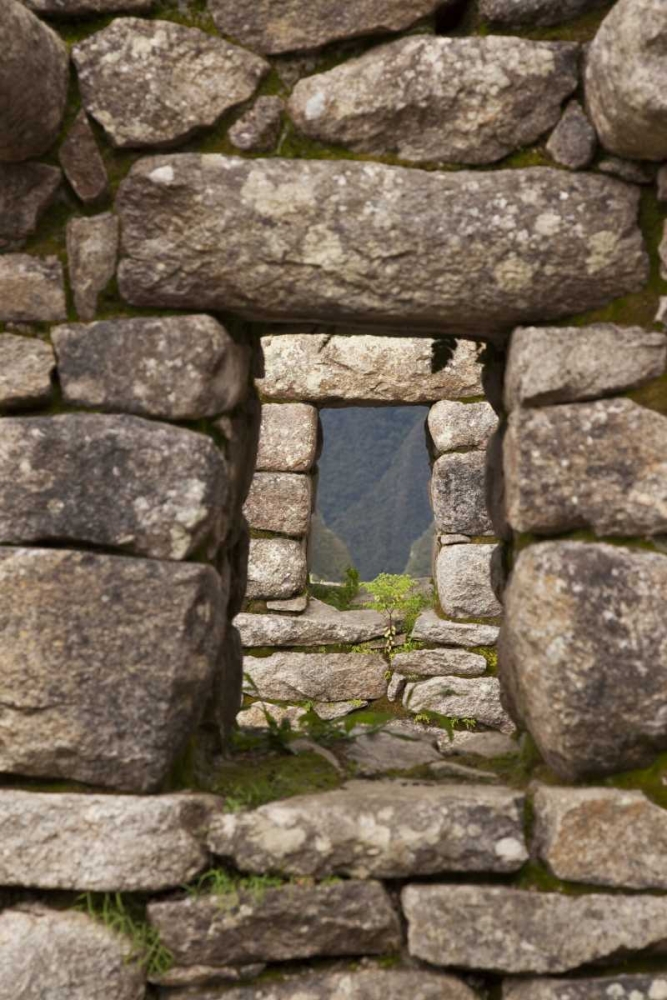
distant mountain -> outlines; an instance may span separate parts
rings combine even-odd
[[[344,542],[332,531],[325,524],[320,514],[316,513],[312,519],[310,543],[310,569],[313,576],[320,580],[331,582],[343,581],[347,569],[353,566],[353,560]]]
[[[432,522],[424,533],[413,544],[411,548],[409,558],[405,568],[405,574],[419,578],[431,577],[433,574],[432,564],[433,558],[433,548],[435,537],[435,526]]]

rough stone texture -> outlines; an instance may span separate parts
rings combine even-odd
[[[256,467],[258,471],[308,472],[312,467],[317,457],[319,420],[317,408],[304,403],[276,404],[267,403],[262,406],[259,445]]]
[[[486,464],[484,451],[446,454],[437,459],[433,467],[430,487],[431,499],[435,520],[436,530],[451,533],[461,533],[472,536],[493,535],[494,531],[486,506],[484,481]]]
[[[196,964],[219,965],[260,961],[281,961],[318,956],[334,956],[389,953],[399,949],[401,942],[399,919],[384,889],[378,882],[348,882],[310,886],[294,884],[279,888],[269,888],[261,894],[239,890],[226,907],[224,898],[213,896],[150,904],[148,908],[149,920],[159,931],[163,944],[172,951],[177,965],[191,966]]]
[[[347,768],[351,766],[355,774],[364,777],[373,777],[390,774],[394,780],[397,773],[412,771],[416,767],[422,768],[441,763],[442,757],[436,748],[434,739],[402,733],[391,732],[384,728],[376,732],[362,733],[352,740],[341,743],[337,750],[339,756]]]
[[[535,796],[535,842],[538,855],[558,878],[570,881],[620,888],[645,889],[667,889],[667,812],[649,800],[640,792],[610,789],[577,789],[540,787]]]
[[[69,76],[67,48],[57,35],[25,7],[14,0],[3,0],[0,10],[0,37],[11,40],[11,45],[6,46],[0,68],[0,162],[16,162],[43,155],[55,141],[60,130],[65,109]]]
[[[579,45],[537,42],[508,37],[452,38],[418,34],[374,49],[325,73],[309,76],[296,85],[287,108],[298,130],[310,138],[364,153],[399,156],[403,161],[469,164],[493,163],[520,147],[530,145],[559,121],[562,101],[578,86]]]
[[[130,961],[132,948],[130,942],[83,913],[26,905],[2,911],[0,915],[0,1000],[86,1000],[141,1000],[145,997],[144,973],[136,962]]]
[[[392,658],[392,667],[395,671],[404,675],[425,677],[454,675],[471,677],[483,675],[486,671],[486,661],[483,656],[460,649],[426,649],[409,652],[397,653]]]
[[[667,529],[667,416],[646,409],[626,398],[517,411],[510,416],[508,432],[504,441],[504,457],[507,518],[515,530],[547,534],[589,527],[598,535],[636,536],[664,533]]]
[[[238,149],[251,152],[270,152],[275,146],[280,138],[284,108],[284,103],[281,97],[274,96],[259,97],[252,109],[240,118],[229,131],[229,138],[234,146]]]
[[[589,166],[594,158],[597,148],[597,137],[596,132],[578,101],[572,100],[568,104],[558,124],[551,135],[546,145],[547,151],[556,162],[573,170],[580,170]]]
[[[259,436],[261,406],[252,388],[246,400],[231,413],[216,420],[213,426],[221,437],[230,480],[230,509],[241,517],[241,509],[250,488],[254,472]]]
[[[62,175],[59,168],[40,163],[0,163],[0,250],[17,249],[35,230],[42,215],[52,202],[60,186]]]
[[[495,759],[519,754],[520,750],[519,744],[507,735],[497,732],[483,731],[477,732],[455,731],[451,734],[443,733],[437,743],[440,753],[444,756],[470,756]]]
[[[494,677],[479,677],[473,679],[452,676],[444,678],[439,677],[407,683],[402,705],[415,714],[425,711],[431,711],[452,718],[471,718],[484,725],[508,734],[514,731],[514,724],[503,708],[499,681]]]
[[[461,403],[447,399],[438,401],[430,410],[428,416],[428,427],[435,450],[439,454],[465,448],[484,449],[491,435],[498,425],[498,420],[492,407],[487,402],[473,403]]]
[[[168,145],[183,141],[199,129],[213,126],[225,112],[250,98],[269,68],[265,60],[197,29],[161,20],[152,21],[135,18],[118,18],[107,27],[74,47],[72,52],[85,109],[101,124],[114,146],[122,148]]]
[[[209,8],[220,32],[233,37],[242,44],[256,51],[272,54],[317,48],[334,41],[366,35],[401,31],[440,7],[450,5],[454,0],[357,0],[334,8],[325,0],[286,0],[277,11],[272,0],[237,0],[233,5],[223,0],[209,0]]]
[[[444,397],[464,397],[482,394],[481,369],[474,344],[464,341],[453,344],[425,338],[390,337],[360,335],[344,336],[321,332],[311,333],[276,334],[263,337],[264,376],[256,381],[264,398],[306,400],[326,406],[383,403],[429,403]]]
[[[343,718],[353,712],[367,707],[369,702],[362,699],[355,699],[350,701],[328,702],[316,702],[312,703],[315,714],[321,719],[327,721],[331,721]]]
[[[265,730],[269,728],[269,718],[273,719],[280,727],[287,720],[292,728],[299,728],[300,721],[307,713],[307,709],[297,706],[283,706],[261,701],[256,701],[248,708],[241,711],[237,717],[238,725],[242,728]]]
[[[248,566],[248,581],[246,595],[248,599],[289,598],[299,593],[304,589],[307,579],[307,562],[303,544],[297,540],[276,538],[251,538]]]
[[[626,974],[609,977],[566,979],[528,979],[520,980],[506,979],[503,984],[502,1000],[611,1000],[616,997],[620,1000],[659,1000],[667,996],[667,977],[656,972],[643,974]]]
[[[72,188],[81,201],[87,204],[93,204],[105,196],[108,191],[108,175],[93,132],[86,113],[82,110],[76,118],[58,152],[59,161]]]
[[[543,168],[488,172],[424,172],[365,162],[279,159],[251,160],[215,155],[186,154],[147,158],[135,163],[116,200],[122,222],[124,259],[119,270],[120,293],[134,306],[227,309],[250,318],[376,326],[493,338],[520,323],[549,320],[602,305],[622,294],[642,288],[648,277],[648,261],[636,221],[638,190],[610,178]]]
[[[5,484],[0,496],[0,542],[9,543],[60,541],[108,546],[159,559],[184,559],[206,541],[222,539],[228,524],[226,467],[213,441],[201,434],[128,416],[81,414],[65,414],[56,417],[3,419],[0,443],[0,477]]]
[[[474,617],[499,617],[502,613],[502,607],[495,597],[491,583],[491,560],[495,550],[495,546],[475,544],[442,547],[438,555],[436,565],[436,582],[439,601],[443,611],[448,616],[461,618]]]
[[[568,896],[555,893],[539,893],[502,887],[449,885],[413,885],[402,892],[402,905],[409,924],[408,940],[410,953],[433,964],[516,973],[556,973],[572,970],[593,961],[613,956],[620,951],[634,952],[662,942],[667,936],[667,900],[661,898],[598,895]]]
[[[52,398],[53,388],[51,377],[55,367],[55,359],[52,348],[42,340],[5,333],[0,335],[0,411],[5,411],[40,405],[46,403]]]
[[[479,12],[482,18],[507,27],[548,26],[562,23],[576,18],[603,5],[606,0],[480,0]]]
[[[36,13],[50,16],[75,17],[88,14],[102,15],[115,12],[138,13],[148,12],[155,5],[155,0],[22,0],[27,6]]]
[[[36,888],[104,892],[136,892],[159,891],[186,883],[207,866],[206,833],[211,813],[222,808],[222,800],[200,795],[170,795],[151,797],[26,792],[4,789],[0,794],[0,835],[3,845],[0,861],[0,880],[3,884]]]
[[[307,610],[309,603],[309,596],[307,592],[304,593],[294,598],[285,600],[266,600],[266,606],[269,611],[283,612],[300,614]]]
[[[504,397],[506,409],[511,410],[518,406],[538,406],[589,400],[638,387],[663,374],[667,363],[667,336],[637,327],[623,327],[610,324],[597,324],[587,327],[518,328],[514,331],[511,338],[506,371]]]
[[[280,652],[267,656],[258,657],[246,656],[244,660],[244,692],[255,697],[287,701],[317,700],[330,702],[354,699],[366,699],[371,700],[383,697],[386,692],[386,663],[380,655],[352,653],[307,653]]]
[[[98,296],[106,287],[115,274],[119,242],[119,221],[112,213],[106,213],[92,217],[77,217],[70,219],[67,225],[67,248],[70,283],[72,287],[75,307],[80,321],[90,321],[94,319],[97,311]]]
[[[0,619],[3,623],[3,641],[0,653],[3,710],[0,720],[0,768],[6,772],[74,780],[139,792],[152,790],[165,778],[171,763],[192,733],[210,686],[221,637],[226,598],[217,574],[208,567],[123,558],[71,551],[3,548],[0,552]]]
[[[269,871],[320,878],[334,874],[365,878],[400,878],[449,871],[513,872],[522,866],[528,857],[523,834],[523,796],[509,789],[439,786],[402,782],[375,782],[359,781],[335,791],[292,798],[237,815],[227,814],[215,818],[210,829],[209,846],[213,854],[231,858],[240,870],[260,873]]]
[[[587,56],[585,77],[587,108],[603,147],[613,154],[630,159],[661,161],[667,159],[667,99],[664,86],[665,76],[663,51],[667,37],[667,26],[662,0],[618,0],[601,25],[591,45]]]
[[[58,358],[58,371],[64,399],[73,404],[163,418],[170,420],[197,420],[231,410],[241,403],[247,392],[249,359],[248,349],[235,343],[221,324],[208,315],[185,315],[174,317],[155,317],[99,321],[90,325],[70,324],[54,328],[52,338]]]
[[[0,322],[17,322],[22,323],[63,321],[66,317],[66,305],[62,265],[55,256],[41,258],[25,254],[17,254],[0,255]]]
[[[276,532],[290,536],[299,537],[305,536],[309,529],[313,500],[313,491],[312,478],[306,475],[280,472],[257,472],[254,477],[243,509],[250,528]]]
[[[524,550],[518,558],[505,597],[505,622],[500,661],[501,678],[512,714],[529,728],[549,766],[568,779],[629,769],[649,763],[656,752],[667,748],[667,727],[664,716],[667,635],[664,608],[667,585],[667,557],[650,552],[576,542],[544,542]]]
[[[498,639],[499,630],[497,626],[472,623],[459,623],[440,618],[433,610],[422,612],[418,618],[412,633],[412,639],[440,644],[446,646],[461,646],[470,648],[480,646],[495,646]]]
[[[611,176],[617,177],[632,184],[649,185],[656,180],[656,164],[628,160],[616,157],[606,157],[596,165],[596,169]]]
[[[234,622],[239,629],[244,647],[312,646],[362,643],[383,636],[386,626],[385,618],[378,612],[368,610],[342,611],[311,598],[307,611],[297,616],[261,614],[239,614]]]

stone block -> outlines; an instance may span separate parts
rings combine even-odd
[[[483,656],[461,649],[447,648],[445,649],[421,649],[410,652],[398,653],[392,656],[392,667],[397,673],[407,676],[415,676],[426,677],[455,675],[468,677],[481,676],[486,672],[486,661]]]
[[[490,545],[459,545],[442,547],[438,555],[436,565],[436,582],[439,602],[445,615],[457,618],[493,618],[502,615],[502,607],[495,597],[491,581],[491,561],[496,548]]]
[[[67,314],[63,271],[61,263],[55,256],[41,258],[25,254],[0,255],[0,322],[24,323],[64,321]]]
[[[613,976],[583,977],[572,979],[506,979],[503,984],[502,1000],[609,1000],[614,996],[631,1000],[659,1000],[663,997],[667,997],[667,976],[656,973],[622,974]]]
[[[341,612],[312,598],[306,611],[298,616],[244,613],[237,616],[234,622],[240,631],[244,647],[346,645],[354,645],[382,637],[386,628],[386,621],[380,613],[369,610],[357,610]]]
[[[72,125],[59,149],[58,155],[60,163],[72,188],[81,201],[87,204],[93,204],[105,196],[108,191],[108,175],[92,129],[85,111],[81,111]],[[49,0],[53,3],[68,2],[67,0]],[[129,0],[110,0],[110,2],[123,3]],[[96,0],[86,0],[91,4]],[[69,0],[73,4],[76,0]]]
[[[429,410],[428,427],[435,451],[439,454],[464,449],[484,449],[490,437],[498,426],[498,420],[491,406],[487,402],[475,403],[461,403],[448,399],[439,401]]]
[[[70,219],[67,225],[67,246],[69,275],[76,309],[79,319],[83,321],[92,321],[97,313],[98,297],[115,275],[119,241],[119,221],[111,212],[92,217],[77,217]]]
[[[6,333],[0,335],[0,410],[6,411],[41,405],[49,402],[53,393],[52,374],[55,368],[55,358],[51,346],[43,340]]]
[[[0,161],[0,250],[10,250],[18,248],[25,242],[26,238],[34,233],[42,216],[53,201],[61,185],[62,174],[59,168],[40,163],[7,164]]]
[[[318,449],[318,436],[319,418],[317,409],[313,406],[303,403],[277,404],[266,403],[262,405],[259,444],[256,467],[260,471],[308,472],[315,463]]]
[[[382,698],[386,692],[387,682],[385,677],[386,663],[380,654],[339,653],[307,653],[279,652],[268,656],[246,656],[244,660],[244,691],[251,696],[284,701],[299,701],[314,700],[331,702],[359,699],[370,700]]]
[[[486,463],[484,451],[446,454],[437,459],[433,467],[430,489],[431,501],[435,519],[436,530],[448,533],[460,533],[472,536],[493,535],[493,528],[486,504],[485,489],[485,473]]]
[[[596,132],[578,101],[573,100],[568,103],[558,124],[552,133],[546,145],[547,151],[555,161],[561,165],[573,170],[584,169],[590,165],[595,155],[597,148],[597,137]]]
[[[248,567],[248,582],[246,594],[247,599],[289,598],[299,594],[305,587],[308,573],[305,549],[302,542],[290,539],[278,538],[251,538]]]
[[[403,701],[404,707],[415,714],[428,711],[456,719],[473,719],[482,725],[506,733],[513,733],[516,727],[501,704],[501,693],[499,681],[494,677],[482,677],[472,678],[453,676],[431,678],[424,680],[411,681],[406,685]]]
[[[274,532],[294,537],[303,537],[308,533],[313,505],[313,482],[310,476],[291,473],[275,472],[255,472],[243,511],[251,530],[255,529]]]
[[[483,19],[504,27],[514,28],[525,27],[543,27],[560,24],[576,18],[603,5],[605,0],[480,0],[479,14]]]
[[[455,647],[461,646],[471,648],[479,646],[495,646],[498,640],[499,630],[498,626],[473,623],[460,623],[441,618],[433,610],[422,612],[418,618],[411,636],[415,640]]]

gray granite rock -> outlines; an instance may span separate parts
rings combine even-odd
[[[498,638],[499,630],[497,626],[472,623],[459,623],[440,618],[433,610],[422,612],[418,618],[412,633],[412,639],[456,647],[461,646],[471,648],[479,646],[495,646]]]
[[[584,169],[590,165],[595,155],[597,148],[597,135],[586,114],[578,101],[573,100],[568,103],[558,124],[552,133],[546,145],[547,151],[554,160],[561,165],[573,170],[579,170]]]
[[[240,814],[222,814],[212,822],[208,843],[213,854],[231,858],[241,871],[272,872],[320,878],[336,874],[362,878],[401,878],[450,871],[515,872],[528,858],[523,832],[523,796],[508,789],[442,786],[394,781],[356,781],[330,792],[299,796]]]
[[[661,161],[667,158],[667,99],[665,95],[665,70],[661,53],[667,37],[667,25],[661,0],[618,0],[601,25],[590,47],[586,62],[585,82],[588,111],[603,147],[617,156],[631,159]]]
[[[504,400],[507,409],[511,410],[518,406],[535,406],[582,401],[622,392],[642,385],[663,374],[667,365],[667,335],[637,327],[624,327],[611,324],[597,324],[586,327],[533,327],[515,329],[511,338],[505,378]]]
[[[517,756],[520,752],[520,747],[518,743],[507,735],[499,732],[483,731],[473,732],[456,730],[451,735],[444,732],[437,742],[438,749],[442,755],[447,757],[458,756],[468,756],[495,759],[500,757]]]
[[[55,256],[39,257],[16,253],[0,255],[0,322],[15,322],[22,323],[63,321],[67,315],[62,265]]]
[[[307,565],[306,554],[302,542],[290,539],[276,538],[251,538],[248,567],[248,582],[246,595],[249,599],[290,598],[304,590],[307,579]]]
[[[287,108],[298,130],[307,137],[367,154],[394,155],[408,162],[482,164],[495,162],[520,147],[530,145],[558,122],[562,102],[578,85],[579,46],[572,44],[536,42],[501,36],[462,38],[416,35],[373,49],[324,73],[304,78],[295,88]]]
[[[346,5],[334,8],[325,0],[286,0],[277,11],[271,0],[237,0],[233,5],[221,0],[209,0],[208,5],[219,31],[255,51],[272,54],[317,48],[332,42],[359,36],[401,31],[435,11],[439,7],[451,5],[454,0],[356,0],[353,6]]]
[[[237,616],[235,623],[240,631],[244,647],[303,646],[358,644],[383,636],[386,626],[385,618],[379,612],[364,610],[340,611],[312,598],[306,611],[296,616],[245,613]]]
[[[19,248],[28,236],[34,233],[43,214],[53,201],[61,183],[62,175],[58,168],[45,164],[33,162],[17,164],[0,162],[0,250],[10,250]]]
[[[0,335],[0,412],[36,406],[49,402],[53,394],[52,374],[55,368],[55,359],[53,351],[49,344],[39,339],[26,337],[6,333]]]
[[[431,503],[434,513],[436,530],[451,533],[461,533],[472,536],[491,536],[494,532],[490,517],[487,511],[484,485],[486,464],[485,455],[481,450],[462,453],[451,453],[443,455],[433,465],[430,487]]]
[[[72,404],[175,420],[197,420],[232,410],[243,401],[247,391],[249,360],[248,349],[235,342],[220,323],[208,315],[185,315],[181,316],[104,320],[89,325],[73,324],[57,327],[51,332],[58,359],[58,371],[64,399]]]
[[[656,180],[656,164],[626,159],[618,157],[608,156],[597,162],[596,169],[610,176],[617,177],[629,183],[644,185],[651,185]]]
[[[278,404],[266,403],[262,405],[259,444],[256,467],[262,471],[308,472],[314,464],[317,456],[319,418],[317,408],[304,403]]]
[[[6,46],[0,68],[0,162],[18,162],[43,155],[53,145],[60,130],[65,110],[69,77],[67,48],[57,35],[24,6],[15,0],[4,0],[0,9],[0,37],[11,40],[11,45]]]
[[[553,25],[566,22],[604,5],[604,0],[480,0],[479,12],[482,18],[495,24],[510,28],[531,26],[540,27]]]
[[[615,546],[564,541],[535,544],[519,554],[505,597],[505,620],[499,665],[507,704],[515,718],[530,730],[548,764],[566,779],[617,772],[649,764],[655,753],[667,748],[667,724],[664,717],[665,651],[667,646],[664,598],[667,586],[667,556]]]
[[[59,149],[58,157],[66,176],[76,195],[86,204],[93,204],[105,196],[109,187],[107,171],[85,111],[81,111],[75,119]]]
[[[394,732],[385,727],[377,731],[360,732],[351,740],[343,742],[336,748],[338,756],[349,773],[350,768],[356,776],[373,778],[388,775],[394,777],[401,774],[410,774],[416,768],[423,769],[442,762],[442,757],[437,749],[435,739],[428,734],[399,732]]]
[[[352,653],[308,653],[278,652],[265,657],[246,656],[244,660],[244,692],[255,697],[287,701],[317,700],[330,702],[357,699],[373,700],[384,696],[387,684],[385,677],[386,663],[380,655]]]
[[[215,993],[219,994],[220,988],[253,980],[265,970],[266,963],[251,963],[243,965],[209,966],[204,965],[173,967],[161,974],[148,972],[149,982],[163,988],[158,995],[173,1000],[215,1000]],[[202,987],[201,992],[194,987]]]
[[[3,710],[0,716],[0,769],[4,772],[57,779],[63,778],[134,792],[154,790],[166,777],[173,761],[189,739],[203,709],[217,661],[224,622],[226,597],[218,575],[210,567],[121,558],[73,550],[0,549],[0,619],[3,623],[0,669],[3,679]]]
[[[140,14],[149,12],[155,4],[155,0],[21,0],[27,6],[36,13],[53,17],[78,17],[82,15],[105,15],[111,13],[135,13]]]
[[[119,148],[173,145],[186,139],[198,130],[215,125],[225,112],[250,98],[270,68],[264,59],[201,30],[162,20],[145,20],[129,17],[116,19],[107,27],[74,46],[72,52],[85,109],[102,126],[114,145]]]
[[[268,730],[272,719],[279,727],[287,722],[292,729],[299,728],[300,722],[307,713],[305,708],[298,706],[284,706],[262,701],[256,701],[248,708],[242,710],[237,717],[238,726],[245,729],[253,729]]]
[[[308,532],[313,504],[313,482],[311,476],[282,472],[257,472],[254,476],[243,510],[245,516],[251,529],[265,530],[295,537],[304,537]]]
[[[500,685],[497,677],[485,677],[469,678],[454,676],[429,678],[425,680],[411,681],[406,685],[403,701],[404,707],[415,714],[428,711],[456,719],[473,719],[482,725],[509,734],[513,733],[515,728],[514,724],[502,705]]]
[[[398,917],[384,888],[377,882],[346,881],[335,884],[307,885],[290,884],[258,893],[241,889],[228,894],[231,898],[215,895],[149,904],[148,913],[151,924],[159,931],[162,942],[172,952],[177,966],[228,964],[262,961],[282,961],[320,956],[336,956],[391,953],[400,947],[402,937]]]
[[[408,921],[408,943],[410,954],[435,965],[513,973],[560,973],[622,953],[630,954],[664,942],[667,935],[667,899],[643,896],[597,895],[568,896],[557,893],[522,891],[505,887],[449,885],[411,885],[402,891],[402,906]]]
[[[508,327],[538,319],[542,322],[603,305],[618,296],[642,288],[648,277],[648,261],[636,221],[638,192],[630,186],[601,176],[542,168],[488,172],[424,172],[364,162],[315,160],[245,159],[215,155],[184,154],[140,159],[121,186],[117,202],[123,230],[123,258],[119,273],[120,294],[134,306],[231,310],[253,319],[375,326],[502,339]]]
[[[97,312],[98,295],[104,290],[115,275],[119,242],[119,221],[111,212],[99,215],[90,217],[77,217],[70,219],[67,225],[67,246],[69,275],[75,306],[79,319],[86,322],[94,319]]]
[[[356,711],[368,707],[369,703],[367,700],[359,699],[352,699],[354,700],[331,702],[313,702],[312,705],[313,710],[318,717],[325,721],[334,721],[345,717]]]
[[[361,335],[341,336],[331,332],[270,334],[262,338],[265,374],[256,382],[265,399],[304,400],[326,406],[383,403],[429,403],[444,397],[457,398],[482,394],[481,369],[474,344],[464,341],[445,345],[445,364],[439,363],[441,346],[438,341],[422,337],[390,337]]]
[[[49,417],[3,419],[0,443],[0,477],[5,484],[0,497],[0,539],[1,543],[77,542],[110,547],[159,559],[184,559],[205,542],[222,539],[228,524],[226,471],[220,454],[211,440],[195,432],[126,416],[86,414],[67,414]]]
[[[266,606],[268,611],[273,611],[291,614],[301,614],[308,609],[309,603],[309,596],[307,591],[294,598],[283,600],[266,600]]]
[[[143,1000],[145,993],[145,975],[137,962],[132,960],[132,943],[86,914],[34,905],[24,905],[6,909],[0,915],[0,1000],[86,1000],[107,1000],[111,994],[115,1000]]]
[[[436,582],[438,598],[443,611],[447,616],[462,618],[493,618],[502,615],[502,607],[496,598],[491,583],[491,560],[496,546],[475,544],[477,545],[459,545],[442,547],[438,555],[436,565]]]
[[[647,409],[626,398],[516,411],[510,416],[509,428],[503,445],[507,518],[516,531],[551,534],[589,527],[599,536],[609,535],[632,536],[659,534],[667,531],[667,417]]]
[[[498,425],[498,420],[491,406],[487,402],[463,403],[447,399],[439,400],[428,412],[428,428],[435,450],[439,454],[460,449],[484,449],[491,435]]]
[[[248,152],[270,152],[276,145],[281,135],[284,109],[284,103],[281,97],[274,96],[259,97],[252,108],[235,123],[229,131],[229,139],[236,148]]]
[[[0,835],[4,844],[0,862],[0,880],[1,884],[34,888],[105,892],[155,892],[178,886],[191,880],[207,866],[206,832],[213,811],[222,809],[222,800],[202,795],[167,795],[150,797],[55,793],[44,793],[7,789],[0,791]]]
[[[486,661],[483,656],[461,649],[447,648],[445,649],[424,649],[395,654],[391,659],[392,668],[397,672],[404,675],[426,677],[455,675],[469,677],[482,676],[486,671]]]
[[[667,997],[667,976],[656,972],[640,974],[622,974],[614,976],[594,977],[585,977],[573,979],[506,979],[503,984],[502,1000],[610,1000],[614,998],[621,1000],[660,1000]]]

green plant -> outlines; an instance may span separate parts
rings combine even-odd
[[[174,963],[173,955],[160,940],[159,932],[148,924],[139,904],[125,901],[120,893],[98,895],[88,892],[78,897],[75,904],[76,909],[85,913],[111,930],[127,939],[131,945],[128,961],[135,962],[143,968],[150,977],[158,977],[167,973]]]
[[[386,628],[384,634],[386,655],[390,658],[396,645],[397,625],[400,620],[408,633],[413,628],[418,614],[430,602],[416,590],[415,580],[406,574],[398,575],[382,573],[369,583],[365,584],[365,589],[372,595],[373,599],[368,606],[384,615],[386,620]]]
[[[196,898],[205,895],[211,895],[217,897],[221,908],[226,910],[232,909],[241,903],[241,893],[250,894],[257,903],[261,902],[268,889],[282,887],[286,882],[279,877],[268,875],[257,875],[241,876],[222,868],[214,868],[205,872],[193,882],[184,887],[189,896]]]
[[[322,601],[335,607],[340,611],[349,610],[353,600],[358,595],[360,584],[359,572],[353,567],[348,567],[345,571],[345,579],[341,585],[333,585],[312,583],[310,587],[312,595]]]

